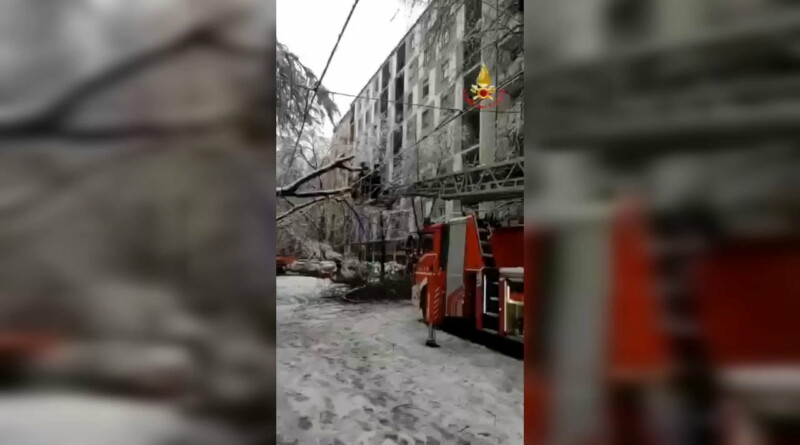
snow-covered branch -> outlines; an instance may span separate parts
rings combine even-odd
[[[318,197],[318,198],[310,200],[299,205],[293,207],[285,212],[279,214],[276,218],[276,222],[279,222],[297,212],[303,209],[311,206],[328,199],[327,197]]]
[[[310,181],[332,170],[339,169],[351,170],[353,169],[345,164],[353,159],[353,155],[341,157],[331,163],[324,166],[307,174],[288,185],[284,187],[278,187],[276,190],[276,197],[313,197],[330,196],[347,192],[350,188],[343,188],[326,190],[299,192],[300,187]]]
[[[312,190],[299,192],[295,192],[289,196],[299,198],[322,197],[327,197],[344,194],[350,191],[353,187],[342,187],[340,188],[331,189],[323,190]]]

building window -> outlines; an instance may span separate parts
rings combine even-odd
[[[467,0],[465,3],[466,16],[465,25],[466,30],[471,31],[476,27],[482,16],[482,8],[483,4],[482,0]]]
[[[389,78],[391,74],[389,61],[388,61],[383,65],[381,75],[381,85],[380,89],[382,90],[386,88],[388,85]]]
[[[433,55],[434,47],[431,45],[429,45],[425,48],[424,53],[424,62],[425,66],[430,64],[432,59],[433,59]]]
[[[400,72],[406,63],[406,47],[405,42],[400,45],[397,51],[396,56],[396,72]]]
[[[480,111],[477,109],[472,109],[464,114],[462,118],[462,146],[464,150],[475,145],[479,144],[480,126]]]
[[[447,109],[453,108],[453,102],[452,95],[453,94],[449,93],[442,97],[441,103],[441,107],[444,108],[449,108]]]
[[[423,111],[422,116],[422,128],[424,129],[428,129],[431,125],[432,118],[432,114],[430,109],[427,109]]]
[[[422,98],[426,98],[428,96],[429,92],[429,79],[425,79],[423,82],[422,89]]]
[[[395,103],[395,121],[400,122],[403,117],[403,103],[402,105],[404,94],[405,96],[404,89],[405,79],[403,74],[400,74],[395,81],[395,93],[394,97]]]
[[[397,127],[395,131],[393,133],[393,151],[394,155],[398,155],[402,147],[402,127]]]
[[[439,40],[438,40],[437,44],[437,48],[440,53],[446,48],[447,48],[450,42],[450,31],[449,27],[448,27],[443,30]]]
[[[395,83],[395,89],[394,100],[401,101],[404,94],[404,90],[405,82],[404,76],[401,74],[396,78]]]
[[[407,124],[407,134],[406,138],[407,144],[411,144],[416,142],[416,120],[414,119],[410,119]]]
[[[351,120],[349,126],[349,133],[348,144],[352,144],[354,140],[355,134],[355,126],[351,115]]]
[[[380,107],[381,115],[383,115],[387,112],[388,106],[388,88],[381,93]]]
[[[440,74],[441,74],[441,78],[444,82],[449,80],[449,60],[445,60],[442,64]]]

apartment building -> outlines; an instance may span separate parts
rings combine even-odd
[[[421,180],[479,165],[485,165],[522,154],[522,24],[521,1],[442,0],[428,8],[398,44],[359,93],[343,122],[353,122],[349,146],[355,156],[355,163],[380,169],[384,187],[389,190]],[[461,214],[461,204],[456,201],[439,201],[402,198],[389,209],[375,207],[361,209],[369,227],[353,236],[353,243],[368,243],[381,240],[400,241],[416,230],[424,217],[438,219]],[[488,67],[495,85],[504,87],[508,94],[501,105],[490,111],[476,109],[466,112],[465,93],[476,81],[482,63]],[[348,128],[347,124],[341,124],[337,128]]]

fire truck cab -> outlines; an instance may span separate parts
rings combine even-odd
[[[432,335],[433,329],[448,320],[458,320],[476,330],[521,341],[523,337],[523,307],[524,303],[523,274],[523,225],[499,227],[470,215],[440,223],[427,225],[420,233],[418,255],[415,267],[412,300],[421,309],[424,322],[429,326]]]

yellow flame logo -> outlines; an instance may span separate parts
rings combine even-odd
[[[476,80],[477,85],[472,86],[471,91],[473,94],[473,100],[480,101],[488,100],[493,101],[494,99],[493,95],[496,93],[496,88],[491,84],[492,80],[488,68],[482,64],[479,74]]]
[[[481,69],[477,78],[477,84],[481,86],[489,86],[491,83],[491,77],[487,67],[484,65],[482,65]]]

